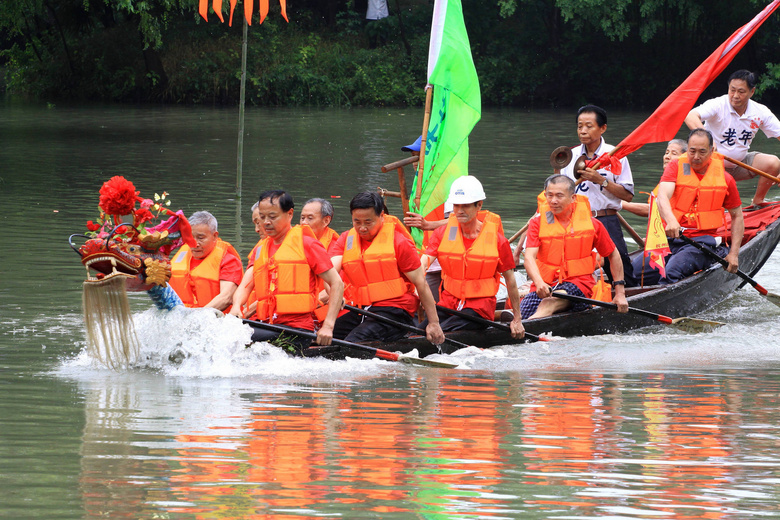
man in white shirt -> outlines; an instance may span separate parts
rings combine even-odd
[[[585,105],[577,111],[577,132],[581,145],[572,148],[573,157],[569,164],[561,170],[561,174],[565,175],[574,180],[583,179],[577,185],[575,193],[587,196],[594,216],[605,226],[621,257],[626,284],[629,287],[637,285],[617,213],[621,208],[621,201],[630,202],[633,198],[633,180],[631,171],[627,158],[620,159],[621,170],[618,175],[605,169],[594,170],[590,168],[574,172],[574,164],[582,154],[589,160],[611,151],[615,147],[605,143],[602,135],[607,129],[607,114],[603,108],[593,105]],[[612,280],[612,276],[608,260],[605,259],[605,269]]]
[[[750,144],[760,128],[768,138],[780,138],[780,121],[767,107],[750,99],[755,91],[756,75],[744,69],[735,72],[729,77],[727,94],[707,101],[690,111],[684,122],[692,130],[698,128],[705,128],[713,134],[717,151],[729,157],[742,162],[776,177],[780,176],[780,160],[777,156],[755,152],[749,152]],[[759,180],[752,204],[757,205],[762,203],[774,182],[763,177]],[[726,170],[738,181],[753,178],[756,174],[726,161]]]

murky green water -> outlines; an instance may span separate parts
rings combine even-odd
[[[180,108],[43,108],[2,106],[0,116],[0,402],[0,516],[12,518],[584,518],[780,518],[780,372],[777,309],[746,288],[706,314],[729,324],[711,333],[691,336],[657,326],[627,336],[603,336],[455,354],[458,370],[421,369],[385,362],[290,359],[272,348],[240,349],[246,330],[222,320],[154,313],[144,295],[131,295],[144,360],[137,369],[117,373],[94,367],[82,351],[81,284],[85,271],[65,240],[97,215],[97,188],[112,175],[126,175],[145,196],[165,190],[186,213],[206,208],[219,218],[221,234],[245,255],[256,241],[248,217],[254,194],[269,188],[287,188],[299,203],[312,196],[333,197],[336,229],[346,228],[348,200],[359,190],[397,187],[396,173],[381,174],[380,166],[404,157],[399,148],[419,135],[422,117],[416,110],[249,110],[242,200],[235,199],[236,111]],[[508,233],[520,227],[532,212],[554,147],[576,142],[572,113],[489,111],[472,134],[471,171],[485,183],[489,208],[502,214]],[[663,145],[650,145],[630,157],[638,190],[648,191],[658,178]],[[608,141],[616,144],[647,115],[611,113]],[[776,254],[759,274],[762,285],[780,293],[780,259]],[[168,364],[165,354],[181,343],[194,353],[181,367]],[[778,154],[780,143],[758,139],[758,148]],[[753,187],[740,184],[746,201]]]

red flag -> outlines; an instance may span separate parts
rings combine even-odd
[[[638,127],[616,147],[613,156],[617,158],[622,158],[649,143],[662,142],[673,139],[683,123],[685,118],[703,91],[727,66],[761,25],[776,9],[780,4],[780,0],[774,0],[749,22],[734,33],[719,47],[676,89],[672,92],[647,120]]]

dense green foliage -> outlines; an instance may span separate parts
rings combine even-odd
[[[612,106],[651,107],[658,103],[728,36],[757,13],[769,0],[462,0],[485,104],[546,107],[575,105],[591,102]],[[12,94],[45,100],[85,100],[231,104],[238,100],[241,56],[241,2],[232,27],[220,23],[212,11],[209,24],[198,17],[196,0],[11,0],[0,3],[0,86]],[[389,0],[390,18],[365,23],[366,0],[288,0],[289,25],[281,17],[275,0],[265,24],[249,27],[247,101],[259,105],[402,105],[422,103],[432,2],[428,0]],[[774,14],[726,71],[747,67],[762,74],[760,91],[764,103],[779,95],[780,65],[775,63],[780,32],[780,14]],[[725,84],[713,85],[713,92],[725,92]]]

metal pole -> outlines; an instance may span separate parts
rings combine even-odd
[[[236,195],[240,199],[242,195],[243,148],[245,109],[245,92],[246,72],[247,50],[248,26],[246,19],[244,19],[243,24],[242,58],[241,63],[240,97],[239,108],[239,127],[238,134],[237,159]]]

